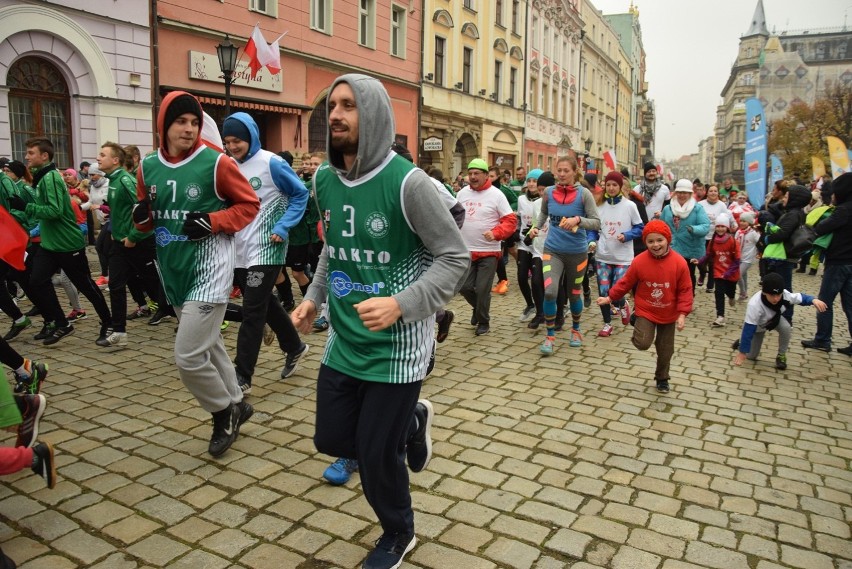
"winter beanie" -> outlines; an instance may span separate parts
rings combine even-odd
[[[642,237],[643,243],[647,238],[650,233],[657,233],[663,235],[670,244],[672,235],[669,226],[663,221],[655,219],[646,224],[642,233]]]
[[[550,187],[555,185],[556,181],[554,176],[550,171],[545,171],[538,177],[537,182],[537,186]]]
[[[488,165],[483,159],[479,158],[475,158],[470,162],[468,166],[468,170],[473,169],[477,169],[483,171],[487,173],[489,169]]]
[[[613,181],[617,183],[620,188],[623,184],[624,178],[621,173],[614,171],[607,173],[605,180],[605,184],[610,181]]]
[[[193,114],[201,120],[203,113],[199,102],[192,96],[188,94],[185,94],[175,97],[167,109],[164,118],[164,133],[167,132],[172,123],[181,115],[187,113]],[[245,140],[250,140],[250,137]]]
[[[527,175],[526,180],[535,179],[533,180],[538,180],[541,175],[543,174],[543,170],[538,168],[531,170]]]
[[[656,165],[652,162],[645,162],[643,166],[643,172],[646,173],[650,170],[657,170]]]
[[[242,141],[251,143],[251,135],[247,126],[241,120],[231,117],[227,117],[224,122],[222,129],[222,135],[223,139],[228,136],[232,136]]]
[[[21,161],[14,160],[7,163],[6,166],[17,178],[24,178],[26,171],[26,167]]]
[[[761,288],[762,292],[770,294],[781,294],[784,289],[784,281],[782,276],[775,272],[765,274],[761,280]]]

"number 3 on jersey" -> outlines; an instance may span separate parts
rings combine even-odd
[[[354,237],[354,222],[355,208],[350,205],[343,205],[343,211],[346,215],[345,226],[344,230],[341,232],[341,236],[349,238]]]

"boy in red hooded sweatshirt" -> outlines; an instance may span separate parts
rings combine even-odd
[[[236,439],[240,427],[253,413],[252,407],[243,401],[233,365],[226,351],[220,330],[232,285],[235,264],[234,233],[247,226],[257,214],[259,207],[257,195],[232,159],[204,144],[201,137],[203,114],[199,101],[186,92],[176,91],[164,97],[157,121],[161,145],[157,152],[145,157],[137,170],[137,203],[133,211],[133,220],[140,231],[154,231],[160,275],[169,302],[177,312],[179,324],[175,340],[175,357],[181,380],[205,410],[213,415],[213,431],[208,450],[213,457],[221,456]]]
[[[653,342],[657,351],[657,362],[655,377],[657,392],[669,393],[670,364],[674,349],[675,329],[683,331],[686,316],[691,312],[693,303],[692,285],[686,260],[670,248],[671,232],[667,224],[659,220],[651,220],[645,227],[641,236],[648,249],[636,257],[625,275],[610,290],[608,296],[597,299],[598,305],[605,305],[621,299],[627,292],[633,290],[635,322],[632,343],[639,350],[647,350]]]

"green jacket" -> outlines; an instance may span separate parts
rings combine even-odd
[[[132,242],[137,243],[151,236],[153,231],[143,232],[136,229],[132,219],[132,209],[137,202],[136,193],[136,179],[122,168],[118,168],[106,176],[109,181],[109,186],[107,202],[109,203],[112,235],[114,240],[121,241],[127,237]]]
[[[513,211],[517,213],[517,208],[518,194],[511,187],[501,184],[499,186],[500,191],[504,194],[508,201]]]
[[[317,229],[317,225],[320,219],[320,214],[316,203],[316,199],[311,180],[306,180],[305,185],[309,192],[309,196],[305,212],[300,221],[289,231],[289,246],[301,246],[319,242],[320,240]]]
[[[86,242],[82,232],[76,221],[76,216],[72,207],[70,195],[61,175],[54,164],[50,163],[39,170],[35,175],[35,201],[27,205],[26,210],[27,216],[40,224],[41,245],[45,250],[55,252],[71,252],[80,250],[85,248]]]

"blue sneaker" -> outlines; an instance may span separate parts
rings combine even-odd
[[[339,458],[333,463],[325,469],[322,476],[333,485],[345,485],[350,479],[352,473],[358,471],[358,461],[354,459]]]
[[[316,331],[324,331],[329,328],[329,324],[327,320],[324,316],[321,316],[315,320],[313,324],[313,329]]]

